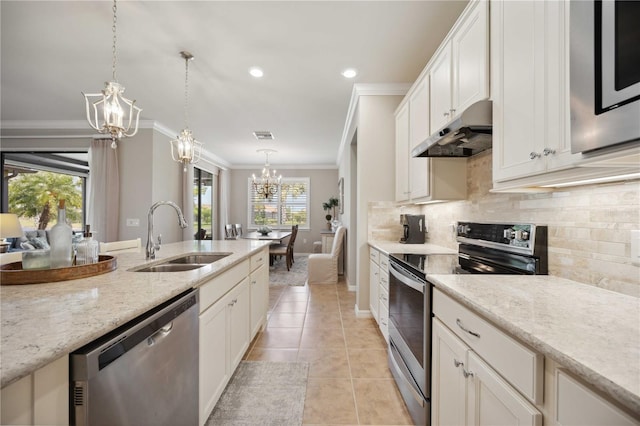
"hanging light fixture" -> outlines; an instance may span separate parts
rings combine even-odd
[[[116,0],[113,0],[113,23],[112,27],[113,37],[112,60],[112,81],[105,83],[105,87],[100,93],[92,94],[82,93],[85,99],[87,120],[92,128],[103,134],[110,134],[112,141],[111,148],[117,148],[116,140],[121,138],[134,136],[138,131],[139,116],[142,110],[135,105],[135,100],[129,100],[122,95],[126,89],[117,82],[116,71],[117,56],[116,51],[116,38],[117,9]]]
[[[201,157],[202,143],[195,140],[188,125],[188,69],[189,61],[193,60],[194,56],[189,52],[181,50],[180,55],[185,61],[185,91],[184,114],[184,119],[185,125],[179,136],[175,139],[171,141],[171,152],[173,160],[183,164],[183,171],[186,172],[188,164],[197,163]]]
[[[260,196],[262,196],[266,199],[271,199],[276,194],[281,183],[282,177],[281,175],[276,176],[276,170],[271,170],[269,162],[269,154],[277,152],[277,151],[270,149],[260,149],[256,152],[264,152],[266,156],[266,160],[265,165],[259,178],[254,173],[252,176],[252,184],[256,193]]]

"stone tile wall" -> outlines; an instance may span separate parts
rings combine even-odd
[[[453,224],[459,220],[471,221],[528,222],[547,225],[549,229],[549,274],[640,297],[640,266],[632,264],[630,254],[630,230],[640,229],[640,180],[560,189],[551,192],[518,194],[488,192],[492,186],[492,168],[491,150],[468,159],[468,198],[464,201],[419,206],[425,215],[429,225],[428,242],[457,249]],[[383,224],[392,219],[396,221],[401,209],[388,206],[378,209],[370,205],[371,224]],[[379,235],[375,229],[369,233]]]

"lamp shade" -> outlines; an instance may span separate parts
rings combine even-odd
[[[0,213],[0,238],[8,238],[19,237],[23,236],[23,231],[20,223],[16,214],[6,213]]]

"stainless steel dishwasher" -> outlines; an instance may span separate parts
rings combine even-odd
[[[91,343],[72,353],[70,357],[71,368],[70,413],[72,424],[97,426],[130,425],[198,425],[198,299],[196,290],[190,290],[179,295]]]

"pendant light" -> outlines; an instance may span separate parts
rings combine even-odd
[[[134,136],[138,131],[139,117],[142,109],[135,105],[135,100],[129,100],[123,96],[125,88],[117,82],[116,66],[117,58],[116,43],[117,5],[113,0],[113,23],[112,28],[113,36],[112,59],[112,81],[105,83],[105,87],[100,93],[90,94],[82,93],[85,99],[87,120],[92,128],[103,134],[110,134],[112,141],[111,148],[117,148],[116,140],[126,137]]]
[[[183,171],[186,172],[188,164],[196,163],[201,159],[202,143],[195,140],[188,125],[188,72],[189,62],[195,58],[190,52],[185,51],[181,51],[180,54],[185,61],[185,85],[184,120],[184,127],[177,139],[171,140],[171,152],[173,160],[183,164]]]
[[[271,199],[276,194],[281,183],[282,175],[276,176],[276,170],[271,170],[269,162],[269,154],[277,152],[277,151],[270,149],[260,149],[256,152],[264,152],[266,156],[266,160],[265,165],[259,178],[254,173],[252,176],[252,184],[255,192],[258,196],[262,196],[266,199]]]

